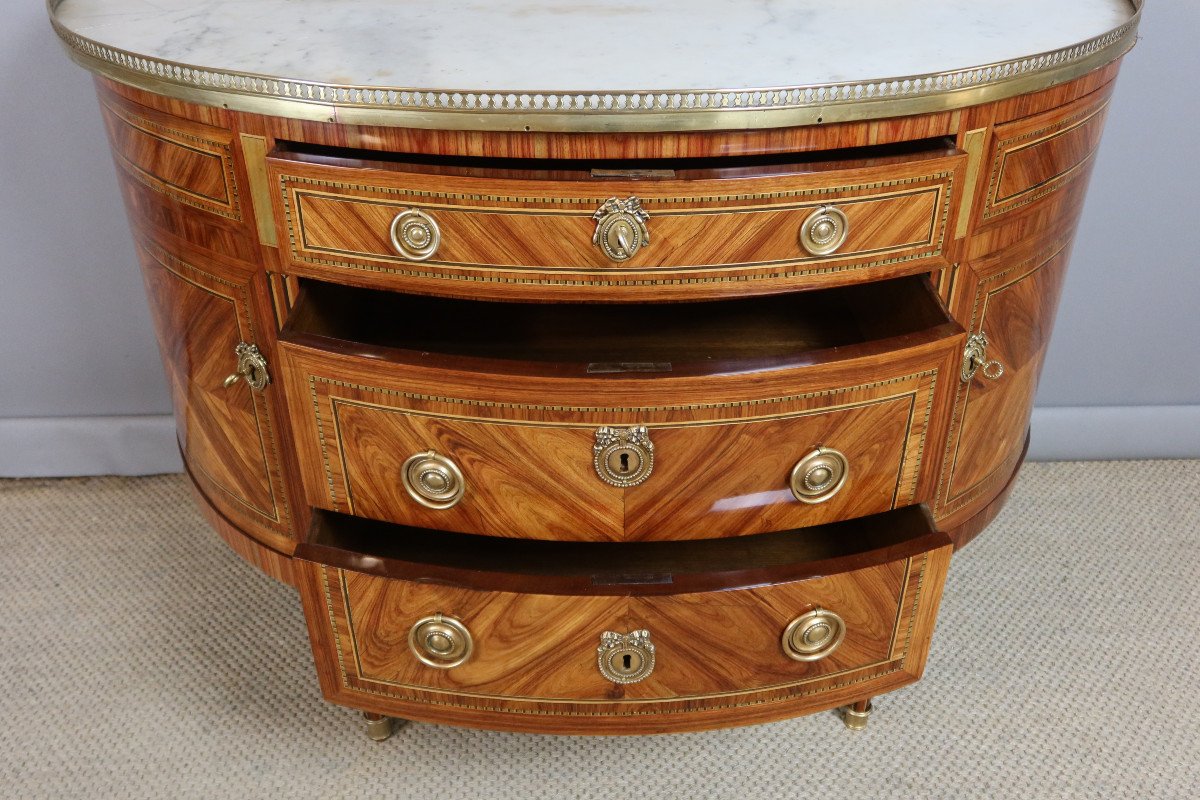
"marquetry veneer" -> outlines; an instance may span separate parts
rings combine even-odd
[[[871,697],[916,681],[924,669],[951,551],[977,535],[1001,508],[1026,450],[1029,415],[1118,62],[1110,58],[1061,82],[888,117],[732,131],[510,132],[303,119],[232,98],[227,108],[99,77],[98,91],[175,405],[181,451],[204,513],[240,556],[300,589],[322,689],[330,700],[381,715],[500,729],[570,733],[660,733],[766,721],[842,706],[849,725],[863,722]]]

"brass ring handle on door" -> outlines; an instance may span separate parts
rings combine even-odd
[[[1004,373],[1005,369],[1003,364],[997,360],[988,360],[986,351],[989,345],[989,340],[986,332],[981,331],[968,337],[965,345],[961,373],[962,382],[970,382],[979,371],[990,380],[998,380]]]
[[[836,251],[846,240],[849,230],[849,222],[844,212],[833,205],[824,205],[812,212],[801,225],[800,234],[800,245],[810,254],[816,256],[827,255]]]
[[[651,242],[647,223],[649,216],[643,209],[639,198],[631,197],[623,201],[615,197],[607,199],[591,218],[597,223],[592,240],[611,261],[618,262],[630,259],[644,246]]]
[[[409,644],[412,654],[425,665],[440,669],[449,669],[460,665],[469,659],[473,651],[473,639],[467,627],[459,620],[438,613],[417,621],[410,630]]]
[[[402,465],[402,481],[410,496],[421,505],[436,510],[443,510],[451,508],[461,500],[465,492],[465,481],[461,471],[452,460],[433,451],[428,451],[410,456]]]
[[[817,504],[830,499],[840,491],[848,478],[849,470],[848,460],[844,454],[831,448],[817,447],[798,461],[792,470],[789,481],[793,495],[802,503]]]
[[[832,611],[816,608],[792,620],[786,628],[782,637],[782,645],[785,655],[794,660],[808,662],[820,660],[834,652],[842,643],[846,631],[845,624],[841,617]]]
[[[408,209],[395,217],[390,227],[390,237],[392,245],[399,254],[410,260],[417,261],[427,260],[433,256],[439,247],[441,239],[440,229],[434,218],[427,213],[418,209]]]
[[[236,372],[230,375],[224,380],[223,385],[228,388],[244,378],[251,388],[256,391],[261,391],[270,381],[267,365],[267,361],[255,345],[242,342],[235,347],[235,353],[237,360]]]

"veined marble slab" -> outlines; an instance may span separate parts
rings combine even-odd
[[[714,0],[656,0],[603,2],[472,0],[63,0],[54,13],[66,29],[99,43],[153,58],[221,71],[256,74],[328,84],[477,91],[583,92],[762,88],[878,79],[956,70],[1056,50],[1105,33],[1130,19],[1135,10],[1130,0],[761,0],[737,3]]]

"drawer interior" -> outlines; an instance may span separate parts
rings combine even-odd
[[[934,137],[927,139],[814,152],[618,160],[472,157],[390,152],[278,140],[270,157],[275,160],[356,169],[375,169],[400,172],[491,179],[578,181],[634,180],[650,182],[666,180],[710,180],[797,175],[860,168],[868,168],[947,157],[958,152],[951,137]]]
[[[498,362],[550,365],[554,372],[597,374],[663,372],[698,374],[778,368],[859,356],[904,344],[908,345],[952,335],[957,330],[925,275],[919,275],[792,294],[687,303],[536,303],[473,301],[406,294],[305,280],[281,336],[285,341],[363,356],[435,364],[437,360],[482,359]]]
[[[299,558],[333,567],[383,577],[489,591],[508,591],[579,595],[653,595],[725,590],[790,582],[856,570],[912,556],[949,544],[945,534],[936,531],[925,506],[909,506],[852,520],[744,537],[663,542],[581,542],[514,539],[444,532],[377,521],[315,508],[308,535],[297,551]]]

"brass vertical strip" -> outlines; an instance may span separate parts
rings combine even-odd
[[[277,331],[281,330],[287,317],[290,304],[286,297],[285,278],[278,273],[268,272],[269,287],[276,324]]]
[[[240,137],[243,156],[247,172],[252,203],[260,242],[264,245],[278,247],[268,183],[266,161],[267,145],[265,137],[242,133]]]
[[[981,128],[969,131],[964,135],[963,148],[968,155],[966,170],[960,202],[955,235],[955,239],[961,239],[966,235],[970,220],[973,201],[984,154],[983,152],[987,128]]]

